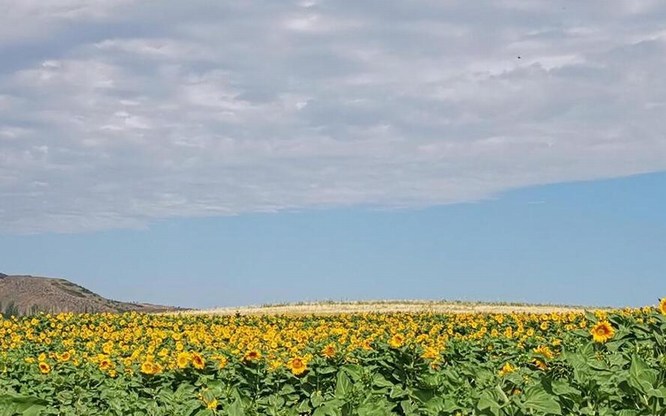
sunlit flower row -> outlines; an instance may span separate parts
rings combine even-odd
[[[119,373],[155,375],[170,371],[198,371],[207,368],[224,369],[231,361],[248,365],[265,365],[271,369],[287,369],[297,376],[305,373],[312,359],[345,361],[371,351],[379,345],[397,348],[408,346],[419,351],[422,357],[437,363],[449,343],[463,341],[476,342],[488,351],[503,345],[511,345],[544,358],[535,360],[535,365],[540,366],[555,354],[567,333],[586,331],[595,342],[603,343],[613,338],[615,330],[602,310],[594,313],[594,325],[584,313],[512,314],[347,314],[324,316],[211,316],[120,314],[64,314],[4,319],[0,320],[0,360],[0,365],[18,357],[44,375],[68,367],[93,366],[109,376],[116,377]],[[646,318],[653,308],[625,309],[619,312],[639,322]],[[513,371],[512,364],[508,363],[498,371],[506,375]],[[662,299],[657,308],[666,314],[666,299]]]

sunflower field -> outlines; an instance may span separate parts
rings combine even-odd
[[[258,415],[370,416],[395,415],[666,415],[666,298],[656,307],[580,313],[522,314],[438,314],[424,313],[258,316],[107,314],[64,314],[0,319],[0,416],[27,415],[167,415],[171,416]]]

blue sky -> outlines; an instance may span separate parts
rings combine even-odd
[[[398,299],[454,299],[569,303],[591,305],[642,305],[652,303],[666,291],[663,274],[666,267],[666,195],[663,191],[666,174],[653,174],[621,179],[546,186],[514,191],[488,201],[405,211],[380,211],[354,208],[273,214],[250,214],[234,217],[161,221],[144,230],[109,231],[64,235],[0,236],[4,271],[66,277],[113,298],[203,307],[303,300]]]
[[[231,2],[205,0],[148,2],[137,0],[0,0],[0,79],[0,271],[67,277],[111,297],[195,306],[223,305],[329,298],[453,298],[601,304],[644,304],[665,290],[657,281],[663,268],[663,219],[666,160],[666,30],[666,2],[619,0],[610,9],[604,1],[475,1],[311,0]]]

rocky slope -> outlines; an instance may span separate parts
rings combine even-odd
[[[175,310],[178,308],[141,303],[128,303],[107,299],[83,287],[64,279],[48,278],[43,277],[7,275],[0,273],[0,313],[7,315],[19,315],[40,312],[56,313],[61,312],[125,312],[129,311],[148,312],[158,312]]]

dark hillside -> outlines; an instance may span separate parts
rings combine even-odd
[[[116,301],[105,298],[83,287],[64,279],[29,276],[12,276],[0,273],[0,311],[6,315],[20,315],[41,312],[55,313],[62,312],[81,312],[85,313],[104,312],[126,312],[130,311],[145,312],[158,312],[178,309],[172,307],[140,303],[132,303]]]

